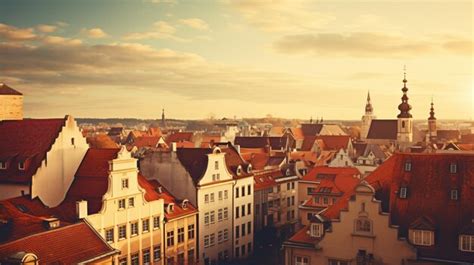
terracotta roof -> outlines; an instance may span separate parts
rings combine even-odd
[[[464,134],[466,135],[461,135],[461,143],[466,144],[474,144],[474,134]]]
[[[124,131],[124,128],[122,127],[114,127],[110,128],[110,129],[108,133],[109,136],[119,136],[123,135]]]
[[[382,120],[374,119],[376,120],[372,120],[367,137],[367,139],[384,139],[395,140],[397,139],[398,121],[396,120]]]
[[[302,140],[304,138],[304,134],[302,128],[290,128],[290,130],[292,134],[296,140]]]
[[[104,258],[116,255],[118,251],[109,246],[89,225],[81,221],[81,222],[63,227],[57,228],[47,231],[38,232],[26,237],[4,244],[0,244],[0,263],[2,258],[6,258],[19,252],[23,252],[32,253],[36,255],[42,264],[76,264],[82,262],[89,261],[98,258]]]
[[[118,144],[113,141],[108,135],[104,134],[99,134],[94,136],[88,137],[86,138],[87,142],[91,148],[117,148],[119,147]]]
[[[315,143],[316,137],[317,136],[305,136],[303,140],[303,142],[300,149],[302,151],[310,151],[313,147]]]
[[[194,184],[197,185],[203,176],[207,168],[208,159],[207,155],[212,153],[214,151],[210,148],[177,148],[177,157],[183,166],[189,174],[193,180]]]
[[[254,177],[254,190],[257,191],[269,188],[277,185],[275,178],[280,177],[282,174],[280,170],[279,169],[275,170],[276,169],[272,170],[264,170],[259,172],[255,172]]]
[[[235,145],[240,145],[241,148],[264,148],[270,145],[269,139],[268,137],[254,136],[237,136],[234,141]]]
[[[459,138],[461,137],[460,132],[459,130],[437,130],[437,140],[444,141],[454,141],[456,142],[461,139]]]
[[[474,216],[474,181],[474,154],[439,153],[437,154],[394,154],[365,179],[370,184],[375,188],[377,199],[382,201],[382,210],[390,213],[390,224],[399,226],[399,236],[407,238],[409,228],[416,223],[417,219],[423,216],[432,220],[435,231],[435,245],[431,247],[417,247],[419,256],[425,258],[432,258],[446,260],[469,262],[474,260],[474,253],[458,251],[459,234],[463,231],[472,229]],[[347,207],[347,203],[352,193],[347,193],[344,198],[321,214],[331,219],[338,218],[339,212]],[[406,199],[397,197],[400,187],[406,187],[408,191]],[[457,189],[459,193],[459,199],[454,201],[449,198],[451,189]],[[456,163],[458,173],[450,173],[450,163]],[[406,173],[404,169],[406,161],[411,161],[411,171]]]
[[[319,134],[323,127],[323,124],[301,124],[301,129],[305,137],[308,136],[315,136]]]
[[[248,173],[248,168],[250,165],[250,163],[246,162],[240,155],[232,144],[227,144],[227,146],[225,147],[221,147],[221,149],[225,154],[225,160],[228,171],[232,174],[235,179],[248,177],[252,176],[252,173]],[[241,171],[240,174],[236,173],[239,166],[241,167]]]
[[[474,151],[474,144],[457,144],[457,146],[458,146],[460,150],[465,151]]]
[[[140,186],[145,190],[145,200],[148,202],[160,199],[164,199],[164,204],[167,205],[174,202],[174,208],[173,212],[169,212],[165,211],[165,217],[170,220],[194,213],[197,213],[197,209],[189,202],[187,203],[187,207],[185,208],[182,207],[182,200],[179,200],[172,195],[167,189],[156,180],[148,180],[140,174],[138,174],[138,182]],[[161,187],[161,192],[158,191],[159,187]]]
[[[294,243],[298,243],[307,244],[312,246],[316,244],[320,241],[320,238],[312,237],[310,236],[309,231],[309,226],[305,226],[294,234],[287,242]]]
[[[313,168],[309,173],[303,176],[302,180],[306,181],[319,182],[318,188],[316,192],[320,193],[329,194],[340,196],[346,193],[351,192],[357,185],[360,181],[360,173],[358,169],[353,167],[335,167],[319,166]]]
[[[161,136],[142,136],[135,138],[135,140],[129,145],[136,146],[137,148],[150,147],[157,147],[158,143],[161,138]]]
[[[148,135],[156,137],[158,137],[162,136],[162,130],[161,132],[160,128],[156,127],[150,127],[148,130]]]
[[[316,140],[322,140],[324,143],[324,150],[334,150],[338,151],[342,149],[346,150],[348,147],[351,140],[349,135],[322,135],[316,137]]]
[[[168,146],[171,146],[171,143],[174,142],[178,143],[181,142],[192,142],[192,140],[194,133],[192,132],[177,132],[170,135],[166,138],[166,144],[167,142]]]
[[[10,87],[3,83],[0,83],[0,95],[23,95],[23,94]]]
[[[65,124],[66,118],[59,119],[32,119],[5,121],[0,121],[0,161],[7,161],[7,170],[0,170],[0,183],[17,183],[26,184],[30,183],[32,177],[40,166]],[[18,166],[19,162],[25,162],[25,170],[19,170]]]

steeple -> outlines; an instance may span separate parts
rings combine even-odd
[[[409,99],[407,95],[408,89],[406,85],[407,81],[406,76],[406,68],[404,68],[404,77],[403,81],[404,85],[402,89],[403,95],[401,98],[402,102],[403,103],[399,104],[398,108],[400,111],[399,115],[396,117],[401,118],[412,118],[412,116],[410,113],[411,107],[412,109],[411,105],[408,104],[408,99]]]
[[[370,91],[368,91],[367,98],[367,100],[365,108],[365,114],[367,115],[371,115],[373,112],[373,108],[371,104]]]
[[[431,99],[431,103],[430,114],[429,112],[430,116],[428,119],[429,120],[436,120],[434,109],[434,107],[433,98]]]
[[[162,108],[162,113],[161,122],[161,126],[162,128],[166,128],[166,124],[165,113],[164,108]]]
[[[431,101],[430,115],[428,119],[428,136],[427,141],[430,142],[436,142],[437,134],[437,127],[435,114],[434,110],[434,106],[433,99]]]

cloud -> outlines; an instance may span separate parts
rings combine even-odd
[[[46,36],[42,38],[41,37],[41,41],[46,44],[53,45],[78,45],[82,44],[82,41],[79,39],[74,39],[57,36]]]
[[[149,2],[155,4],[176,4],[177,2],[177,0],[146,0]]]
[[[272,45],[277,52],[289,54],[313,54],[331,56],[375,57],[379,56],[390,57],[417,56],[450,51],[462,53],[472,52],[466,47],[473,43],[463,39],[443,39],[417,38],[398,35],[390,35],[381,33],[361,32],[354,32],[345,34],[337,33],[305,34],[287,35],[280,38]]]
[[[335,18],[329,14],[325,14],[311,10],[311,5],[315,2],[311,0],[279,0],[275,1],[269,0],[227,0],[226,3],[240,13],[245,20],[253,26],[255,26],[262,30],[272,32],[300,32],[310,30],[319,29]]]
[[[180,23],[194,29],[201,30],[209,30],[209,26],[204,20],[197,18],[190,18],[186,19],[180,19],[179,22]]]
[[[134,40],[155,39],[171,39],[177,41],[186,41],[188,40],[175,36],[176,30],[176,28],[165,21],[158,21],[153,24],[153,28],[149,31],[141,32],[130,33],[124,36],[124,39],[129,41],[131,40],[136,41]]]
[[[12,26],[0,23],[0,39],[4,39],[8,41],[26,41],[33,40],[38,37],[37,36],[34,32],[34,28],[19,28]]]
[[[93,28],[89,29],[83,29],[80,31],[88,37],[91,38],[99,39],[97,38],[104,38],[108,36],[109,35],[102,30],[103,29],[97,28]]]
[[[55,32],[58,28],[58,26],[52,25],[42,24],[40,24],[35,27],[41,32],[46,33],[50,33]]]

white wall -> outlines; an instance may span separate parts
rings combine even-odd
[[[31,199],[38,197],[42,202],[49,207],[54,207],[61,203],[73,180],[75,174],[86,152],[89,147],[74,119],[69,115],[58,137],[52,146],[51,150],[47,154],[46,158],[36,173],[32,178]],[[74,145],[72,144],[71,139],[74,139]]]
[[[234,188],[234,242],[233,246],[234,252],[234,258],[235,256],[236,248],[239,247],[239,258],[244,258],[249,256],[254,251],[248,252],[248,244],[251,244],[252,251],[254,246],[253,239],[254,231],[254,213],[255,209],[254,204],[254,192],[253,177],[247,177],[245,178],[237,179],[236,184]],[[239,230],[240,235],[238,239],[235,237],[235,233],[236,227],[240,227]],[[245,227],[245,234],[246,235],[242,236],[242,225],[246,226]],[[241,247],[244,246],[245,250],[245,255],[242,255]],[[236,208],[238,208],[239,214],[239,218],[236,218]],[[244,207],[245,216],[242,216],[242,207]],[[248,225],[249,221],[251,229],[250,234],[248,230]],[[249,216],[248,211],[249,203],[251,211]],[[244,196],[242,196],[242,186],[244,189]],[[236,193],[238,189],[239,196],[237,199]],[[248,194],[248,187],[250,187],[250,194]]]

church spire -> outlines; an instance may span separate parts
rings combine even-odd
[[[434,107],[433,98],[431,99],[431,103],[430,114],[429,112],[430,116],[428,119],[429,120],[436,120],[434,109]]]
[[[365,111],[366,115],[371,115],[373,111],[373,107],[372,107],[370,95],[370,91],[368,91],[367,98],[366,106],[365,107]]]
[[[161,127],[163,128],[167,127],[166,126],[165,111],[163,107],[162,109],[162,113],[161,122]]]
[[[410,113],[411,107],[412,109],[411,105],[408,104],[408,99],[409,99],[407,95],[408,89],[406,85],[407,81],[406,76],[406,67],[404,67],[404,77],[403,81],[404,85],[402,89],[403,95],[401,99],[403,103],[399,104],[398,108],[400,111],[399,115],[396,117],[401,118],[412,118],[412,116]]]

